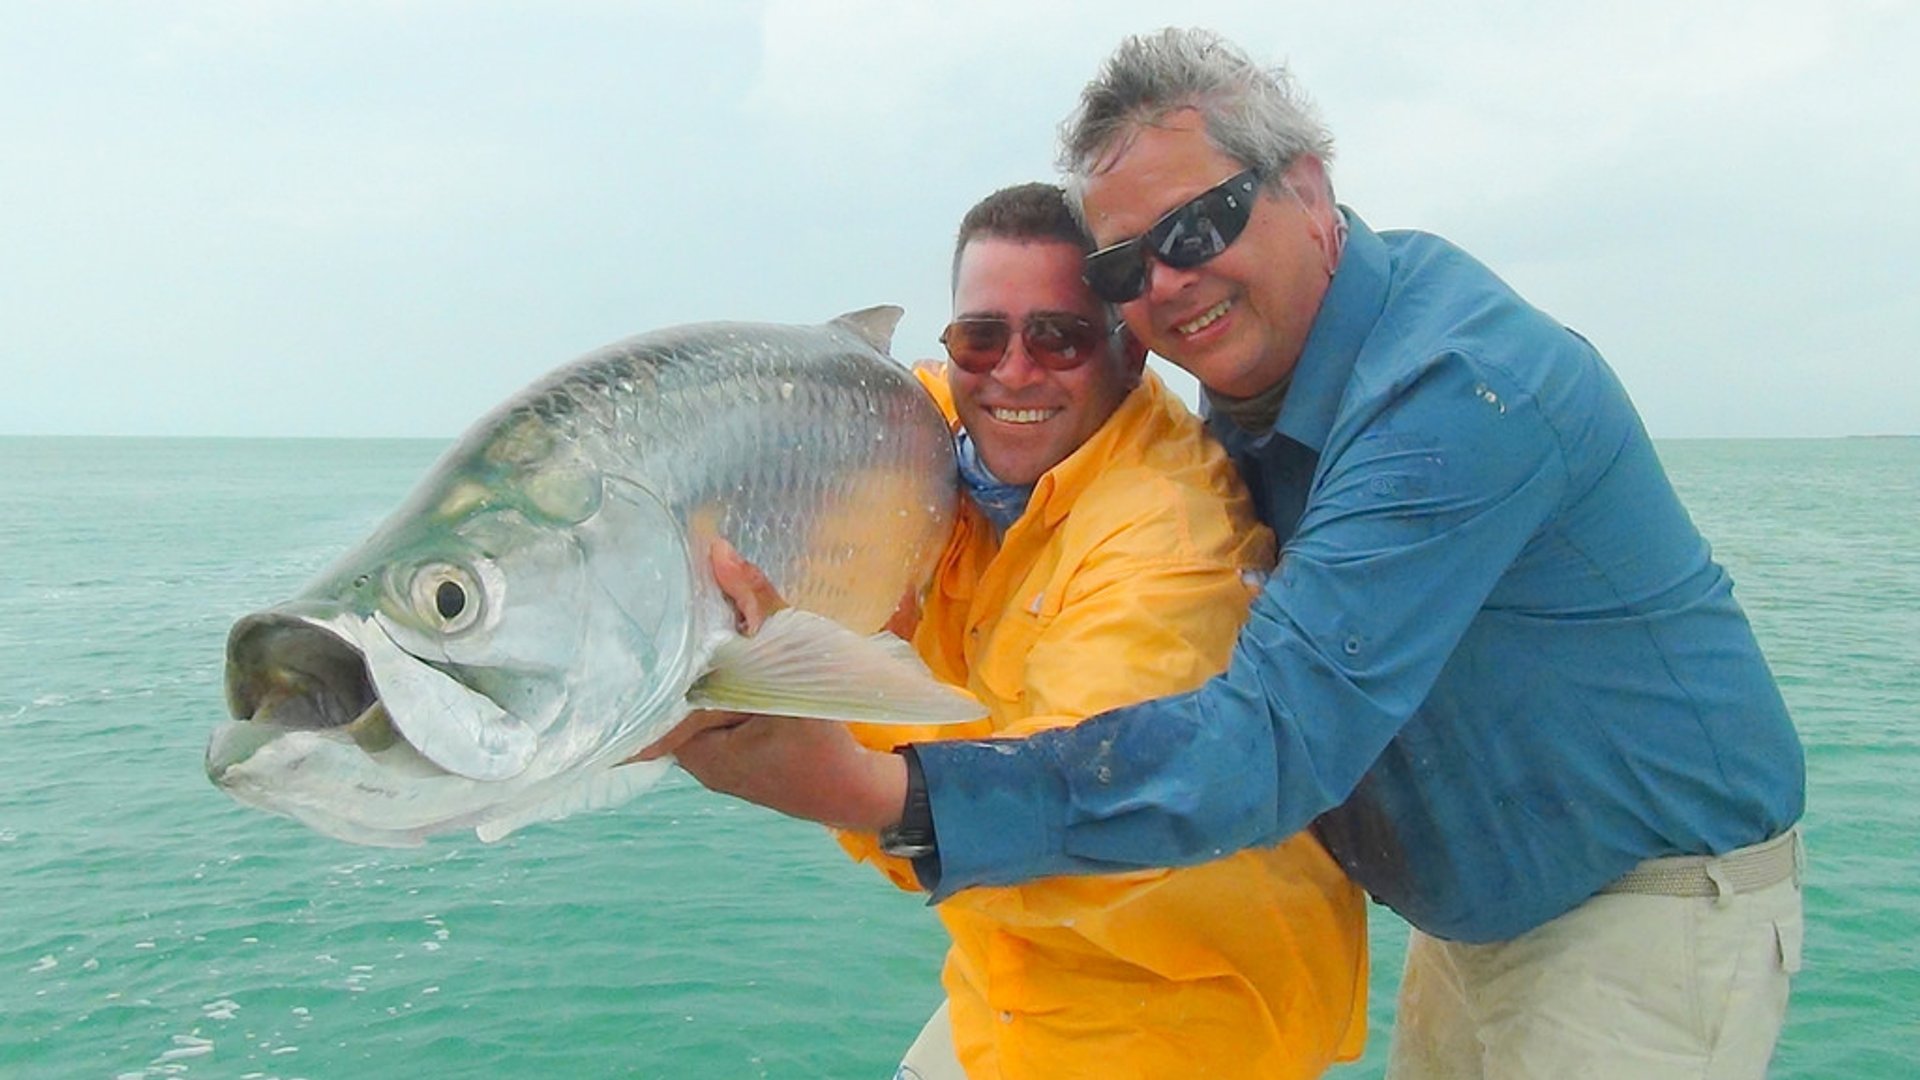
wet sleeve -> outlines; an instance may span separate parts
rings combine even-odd
[[[1419,704],[1505,569],[1556,508],[1567,486],[1559,441],[1532,400],[1464,355],[1436,357],[1409,385],[1330,443],[1305,514],[1241,634],[1228,671],[1195,691],[1122,708],[1068,728],[1014,740],[948,742],[920,748],[940,844],[938,881],[924,881],[938,898],[975,885],[1012,883],[1040,876],[1192,864],[1292,834],[1343,800]]]
[[[948,737],[984,738],[992,733],[992,726],[986,719],[960,726],[958,730],[936,726],[896,725],[849,723],[847,727],[856,740],[869,750],[888,752],[901,745]],[[868,863],[897,888],[914,892],[922,891],[911,860],[889,855],[881,849],[878,834],[828,828],[829,832],[841,847],[855,862]]]

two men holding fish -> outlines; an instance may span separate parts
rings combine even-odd
[[[947,368],[918,372],[926,398],[871,354],[889,319],[869,312],[824,329],[699,326],[623,342],[554,374],[481,421],[374,538],[318,578],[299,601],[240,621],[230,640],[229,686],[236,717],[209,745],[208,769],[231,793],[355,842],[402,843],[463,826],[493,838],[527,823],[632,796],[665,766],[618,764],[697,704],[892,721],[963,719],[970,704],[814,612],[874,630],[903,591],[926,596],[913,644],[942,681],[971,691],[989,715],[952,735],[1020,734],[1074,723],[1104,708],[1193,687],[1221,668],[1274,548],[1229,460],[1157,378],[1143,374],[1144,352],[1079,276],[1090,243],[1058,188],[1034,183],[995,193],[966,217],[957,242]],[[1143,1075],[1314,1077],[1364,1043],[1366,993],[1364,900],[1316,839],[1304,833],[1198,867],[971,891],[939,906],[954,943],[942,977],[950,997],[902,1063],[902,1076],[1106,1076],[1122,1061]],[[702,569],[715,537],[734,541],[797,601],[741,638]],[[908,851],[849,833],[841,842],[906,887],[917,887]],[[938,731],[862,725],[863,742],[882,750]],[[954,512],[956,473],[969,496]]]
[[[1198,864],[1312,829],[1357,882],[1413,923],[1390,1075],[1398,1078],[1515,1075],[1760,1076],[1777,1038],[1802,935],[1797,838],[1805,775],[1798,739],[1728,580],[1685,515],[1624,392],[1590,344],[1527,305],[1466,254],[1428,234],[1374,231],[1331,196],[1328,136],[1285,83],[1212,34],[1174,31],[1125,42],[1086,92],[1066,134],[1071,190],[1100,249],[1084,258],[1084,278],[1144,342],[1205,384],[1219,435],[1284,549],[1223,674],[1200,688],[1016,739],[925,741],[898,755],[864,748],[835,726],[760,718],[675,739],[682,762],[711,784],[802,815],[878,834],[938,899],[1045,877]],[[820,329],[707,326],[641,338],[557,373],[478,425],[389,524],[294,603],[236,626],[228,659],[233,722],[209,745],[208,771],[231,792],[350,839],[398,844],[458,826],[486,835],[631,796],[661,767],[619,764],[698,707],[915,723],[967,714],[967,703],[926,691],[902,656],[869,638],[899,595],[930,575],[954,508],[952,451],[939,415],[881,355],[891,322],[871,311]],[[716,538],[729,539],[793,604],[746,639],[705,567]],[[876,521],[910,530],[876,546]],[[886,687],[850,703],[843,687]]]

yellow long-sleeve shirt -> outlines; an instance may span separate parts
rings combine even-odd
[[[1363,898],[1311,835],[1192,868],[1043,880],[1022,886],[967,890],[937,908],[953,940],[943,972],[957,1053],[970,1078],[1306,1078],[1359,1053],[1365,1036],[1366,961]],[[923,605],[913,644],[938,677],[971,690],[991,711],[986,721],[961,729],[854,728],[863,743],[883,750],[906,741],[1022,734],[1072,724],[1115,706],[1193,688],[1225,667],[1260,574],[1276,556],[1229,461],[1180,402],[1150,373],[1095,435],[1037,482],[1027,512],[1000,538],[968,503]],[[880,853],[872,836],[843,833],[841,841],[855,857],[872,861],[904,888],[918,889],[909,866]],[[942,372],[918,372],[951,420],[954,414]]]

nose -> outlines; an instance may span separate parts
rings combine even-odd
[[[1027,352],[1023,333],[1015,332],[1011,337],[1005,350],[991,373],[994,380],[1004,386],[1015,388],[1041,382],[1048,372]]]
[[[1201,268],[1178,269],[1150,257],[1145,260],[1146,282],[1140,297],[1151,301],[1170,299],[1198,278]]]

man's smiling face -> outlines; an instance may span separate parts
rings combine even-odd
[[[949,362],[948,378],[960,422],[972,436],[987,468],[1004,483],[1028,485],[1066,458],[1099,429],[1137,383],[1144,358],[1143,350],[1123,348],[1112,334],[1101,334],[1087,361],[1062,372],[1044,367],[1029,353],[1020,331],[1029,316],[1041,313],[1078,316],[1105,328],[1108,314],[1081,279],[1083,252],[1072,244],[1049,240],[1016,240],[982,234],[967,243],[958,264],[953,299],[954,319],[998,318],[1013,328],[1005,351],[991,371],[971,373]]]
[[[1148,258],[1145,292],[1120,307],[1131,331],[1148,349],[1180,365],[1213,390],[1232,397],[1252,397],[1291,377],[1327,285],[1331,262],[1307,210],[1298,199],[1280,194],[1277,178],[1265,178],[1244,230],[1224,251],[1198,266],[1179,270]],[[1154,125],[1140,127],[1085,179],[1081,201],[1097,247],[1105,247],[1139,236],[1171,211],[1246,168],[1210,143],[1198,112],[1181,109]]]

